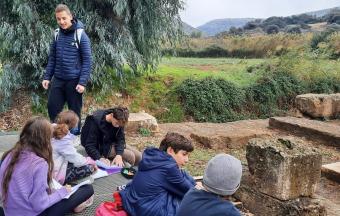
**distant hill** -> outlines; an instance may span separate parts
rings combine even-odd
[[[251,21],[255,20],[255,18],[227,18],[223,19],[218,19],[207,22],[207,23],[196,28],[194,28],[184,22],[184,26],[183,24],[186,33],[189,35],[194,31],[199,31],[199,30],[203,32],[203,35],[212,36],[213,36],[221,32],[227,31],[232,27],[238,27],[236,28],[242,27],[247,23]],[[314,16],[318,17],[322,17],[330,13],[331,11],[336,10],[340,10],[340,6],[338,7],[337,7],[315,11],[314,11],[303,13],[305,14]]]
[[[200,30],[195,28],[184,22],[182,22],[182,24],[183,30],[186,35],[190,35],[194,32],[202,32],[202,36],[203,35],[205,34]]]
[[[336,7],[332,8],[326,9],[316,11],[308,12],[304,14],[315,16],[318,17],[321,17],[330,13],[331,11],[336,10],[340,10],[340,7]]]
[[[232,27],[243,27],[247,22],[255,20],[254,18],[227,18],[225,19],[219,19],[213,20],[205,24],[198,27],[196,28],[198,29],[205,33],[209,36],[213,36],[221,32],[229,30]]]

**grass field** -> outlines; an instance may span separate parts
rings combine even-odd
[[[176,58],[163,58],[158,70],[157,70],[156,74],[162,76],[169,76],[175,78],[178,82],[188,78],[198,78],[198,79],[207,77],[222,78],[235,83],[241,86],[245,86],[257,80],[262,74],[261,72],[251,73],[247,72],[247,67],[259,65],[267,61],[263,59],[245,59],[223,58]]]
[[[265,64],[269,65],[272,64],[276,64],[280,61],[283,67],[289,71],[290,71],[302,79],[318,79],[327,76],[340,78],[340,60],[334,60],[314,58],[312,57],[308,58],[296,55],[298,56],[289,56],[280,58],[262,59],[246,59],[224,58],[163,58],[158,70],[157,70],[156,74],[162,76],[168,76],[172,77],[176,80],[181,81],[188,78],[199,78],[197,79],[208,77],[222,78],[235,83],[240,86],[247,86],[266,74],[264,70],[261,70],[261,65]],[[259,67],[259,70],[255,70],[251,73],[246,70],[250,67]]]

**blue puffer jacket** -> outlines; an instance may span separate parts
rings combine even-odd
[[[184,195],[190,188],[194,187],[195,183],[192,177],[185,172],[180,170],[175,160],[167,153],[156,148],[148,148],[144,151],[142,160],[139,164],[138,172],[136,174],[132,182],[128,184],[124,190],[120,191],[123,203],[123,208],[127,211],[130,216],[174,216]]]
[[[74,36],[76,29],[84,28],[83,23],[75,19],[70,29],[64,30],[60,28],[60,30],[56,41],[54,40],[50,47],[50,52],[48,62],[44,76],[44,80],[51,80],[53,76],[60,79],[65,80],[70,80],[79,78],[79,85],[85,86],[89,79],[91,70],[92,61],[90,41],[84,30],[81,36],[79,49],[75,46],[77,45]]]

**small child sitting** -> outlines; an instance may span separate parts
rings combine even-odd
[[[78,125],[79,118],[73,111],[69,110],[67,111],[63,111],[58,115],[56,120],[56,124],[53,124],[54,128],[52,141],[54,168],[53,176],[60,184],[67,184],[74,181],[87,177],[94,173],[97,169],[95,162],[89,157],[85,157],[78,153],[73,144],[73,143],[76,138],[76,136],[70,133],[70,130]]]
[[[238,188],[239,188],[242,174],[242,166],[240,161],[231,155],[225,154],[218,154],[209,161],[205,170],[203,178],[203,187],[199,189],[193,188],[184,196],[177,214],[177,216],[186,216],[190,215],[201,216],[211,216],[215,215],[224,216],[239,216],[241,215],[238,209],[228,200],[230,196],[235,193]]]

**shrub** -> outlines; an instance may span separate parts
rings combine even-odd
[[[247,88],[246,91],[248,108],[250,112],[255,112],[257,116],[262,117],[268,117],[276,114],[280,114],[281,110],[286,110],[292,107],[294,102],[294,98],[299,94],[304,92],[304,85],[297,78],[292,75],[288,73],[282,72],[276,72],[269,76],[261,79],[255,84]]]
[[[301,32],[301,31],[300,27],[296,26],[291,26],[293,27],[288,27],[286,31],[287,33],[300,34]]]
[[[324,42],[326,42],[327,41],[329,36],[335,31],[331,30],[327,30],[329,31],[325,31],[320,33],[315,33],[312,38],[311,41],[311,48],[314,50],[318,49],[318,47],[319,43]]]
[[[245,102],[245,95],[242,89],[238,87],[234,84],[225,80],[221,79],[205,78],[207,79],[199,80],[187,79],[177,87],[177,92],[185,110],[186,114],[192,116],[196,121],[205,122],[224,122],[237,120],[243,118],[241,111]]]
[[[265,28],[265,32],[268,34],[277,34],[278,33],[280,29],[279,26],[275,25],[270,25]]]
[[[140,127],[139,130],[138,129],[140,135],[144,137],[148,137],[151,136],[151,131],[147,128]]]
[[[324,78],[313,80],[309,85],[310,92],[315,93],[323,93],[327,94],[340,92],[340,80],[335,78],[328,77],[324,77]]]

